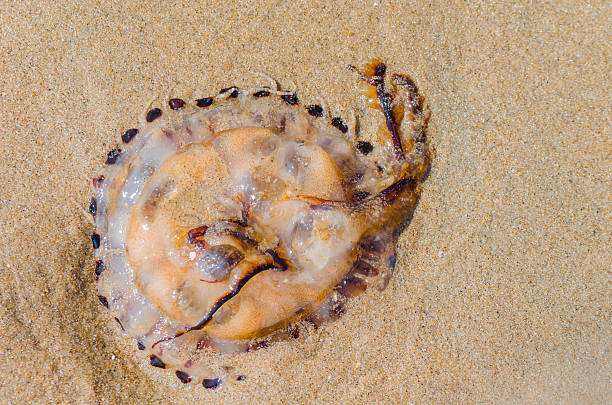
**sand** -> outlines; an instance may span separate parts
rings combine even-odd
[[[4,2],[0,7],[0,156],[0,356],[0,401],[11,403],[386,403],[612,403],[612,304],[611,101],[612,8],[604,2],[509,2],[505,5],[372,0],[351,2],[313,0],[264,2],[125,2]],[[419,85],[432,112],[428,134],[437,153],[412,222],[399,238],[397,271],[386,291],[371,291],[351,301],[344,316],[309,335],[242,356],[239,363],[248,379],[215,391],[184,387],[171,372],[152,368],[97,302],[88,222],[82,214],[90,195],[90,179],[101,169],[107,150],[118,144],[121,131],[139,124],[149,104],[160,105],[171,95],[191,100],[230,85],[266,84],[250,71],[268,73],[288,88],[293,81],[302,100],[316,102],[323,98],[333,113],[347,117],[361,106],[353,75],[344,68],[347,63],[361,65],[375,55],[385,59],[390,71],[410,74]]]

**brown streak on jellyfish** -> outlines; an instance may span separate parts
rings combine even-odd
[[[350,66],[364,84],[372,106],[383,113],[379,142],[358,141],[340,117],[329,119],[318,104],[300,108],[295,94],[268,87],[245,91],[231,86],[215,96],[198,99],[191,104],[175,98],[168,101],[172,111],[165,114],[158,108],[148,111],[145,128],[128,130],[122,137],[125,149],[110,151],[103,175],[94,178],[95,194],[89,205],[97,223],[92,236],[97,264],[98,294],[128,334],[137,340],[139,349],[146,351],[155,367],[173,368],[182,383],[215,381],[218,376],[207,363],[214,352],[241,352],[266,347],[272,340],[299,336],[299,325],[334,319],[344,311],[343,300],[363,293],[371,283],[383,288],[393,273],[395,241],[417,204],[420,187],[432,159],[425,132],[427,119],[417,87],[407,75],[394,75],[386,81],[386,65],[375,60],[362,71]]]

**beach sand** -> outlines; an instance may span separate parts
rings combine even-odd
[[[611,78],[612,8],[604,2],[509,2],[505,5],[372,0],[351,2],[310,0],[265,2],[125,2],[4,2],[0,7],[0,156],[0,379],[0,403],[190,403],[612,403],[612,325]],[[139,124],[149,105],[164,106],[169,95],[191,100],[230,85],[249,87],[267,83],[252,72],[265,72],[287,88],[293,81],[303,102],[325,101],[333,113],[347,118],[362,105],[353,74],[344,69],[347,64],[362,65],[377,55],[386,62],[390,72],[408,73],[416,80],[432,113],[428,133],[437,154],[413,219],[399,240],[396,273],[385,291],[369,291],[350,302],[342,318],[298,339],[240,356],[236,367],[248,377],[215,391],[182,385],[172,372],[152,368],[131,339],[125,338],[96,298],[89,222],[82,213],[91,197],[91,178],[101,170],[107,151],[118,144],[121,132]]]

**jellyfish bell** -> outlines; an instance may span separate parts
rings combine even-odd
[[[234,87],[222,90],[218,96],[199,99],[192,106],[179,99],[170,99],[171,112],[165,116],[159,108],[149,111],[145,128],[128,130],[122,137],[124,148],[110,151],[105,172],[94,180],[95,196],[89,205],[97,226],[91,238],[95,249],[99,293],[127,334],[136,338],[140,348],[150,353],[152,366],[174,369],[183,383],[216,381],[209,368],[211,352],[246,351],[279,336],[294,336],[301,320],[326,320],[344,298],[361,294],[379,278],[387,282],[393,271],[395,237],[409,219],[418,199],[420,185],[432,159],[424,132],[427,120],[415,84],[405,75],[392,75],[390,91],[386,87],[384,63],[376,61],[356,74],[376,101],[372,106],[382,112],[380,146],[348,135],[348,126],[338,116],[328,121],[320,106],[301,107],[295,95],[270,89],[248,92]]]

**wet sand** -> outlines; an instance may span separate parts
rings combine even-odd
[[[0,155],[0,356],[0,398],[10,403],[447,403],[603,403],[612,401],[612,306],[611,99],[612,9],[603,2],[516,2],[503,6],[378,1],[310,1],[268,3],[174,2],[170,5],[83,1],[80,5],[48,2],[0,4]],[[418,84],[432,112],[428,134],[437,153],[414,218],[399,240],[396,273],[386,291],[371,291],[351,301],[342,319],[298,339],[244,355],[237,361],[247,378],[216,391],[184,387],[171,372],[152,368],[96,300],[89,224],[82,213],[90,196],[90,180],[102,166],[107,151],[118,144],[121,131],[139,124],[149,104],[160,105],[170,95],[192,100],[231,85],[266,84],[254,72],[265,72],[289,88],[293,81],[304,102],[326,101],[333,114],[347,117],[362,105],[353,75],[345,69],[346,64],[362,65],[375,55],[385,60],[390,71],[410,74]]]

